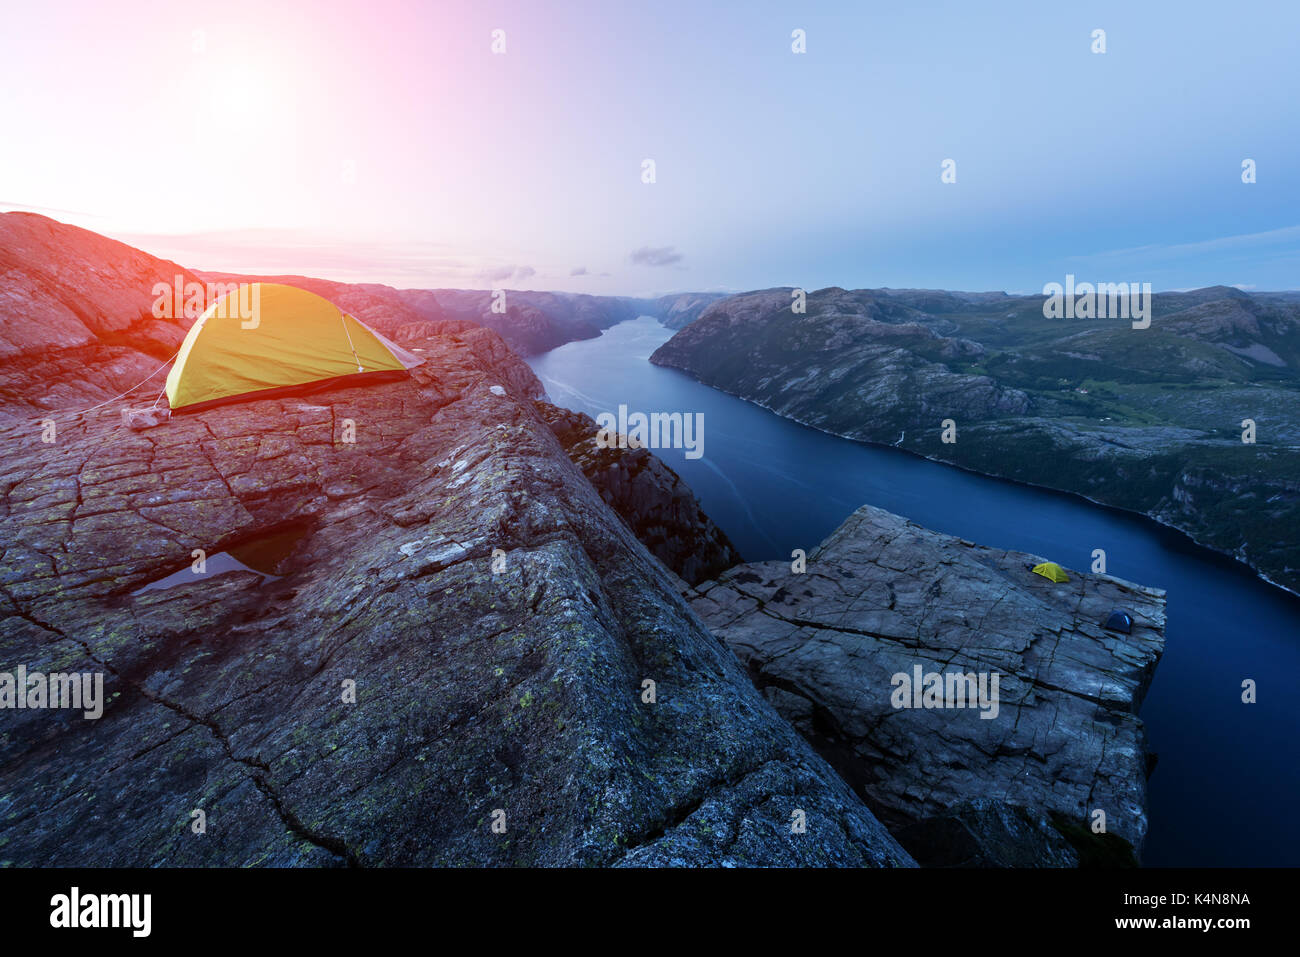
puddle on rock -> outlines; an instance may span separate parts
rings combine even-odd
[[[206,558],[203,571],[196,571],[192,565],[137,589],[133,595],[171,588],[238,571],[250,572],[260,576],[259,584],[277,580],[286,561],[309,530],[305,526],[295,526],[243,542]]]

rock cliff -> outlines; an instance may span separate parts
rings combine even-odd
[[[559,438],[567,454],[579,466],[604,499],[626,521],[642,543],[669,568],[689,584],[697,584],[743,561],[724,532],[705,514],[695,496],[676,473],[647,449],[599,448],[596,443],[598,426],[590,416],[538,401],[538,410]]]
[[[411,345],[428,360],[408,380],[221,407],[133,431],[119,417],[130,399],[74,415],[101,387],[78,382],[59,400],[58,384],[76,362],[149,361],[148,354],[104,337],[139,327],[147,289],[97,327],[67,320],[65,348],[47,344],[10,359],[0,491],[0,673],[104,675],[104,714],[95,721],[67,709],[6,709],[0,735],[0,863],[16,865],[909,865],[913,862],[857,796],[759,694],[732,653],[702,626],[678,594],[679,581],[653,556],[571,460],[535,403],[543,390],[493,331],[448,321]],[[78,273],[7,298],[4,329],[24,329],[43,302],[78,298]],[[691,516],[686,490],[669,486],[654,502],[670,517]],[[648,461],[624,473],[613,500],[658,474]],[[154,278],[148,268],[103,279],[132,290]],[[665,538],[694,576],[685,540]],[[190,571],[231,567],[230,555],[250,570],[207,575]]]
[[[1040,557],[982,547],[920,527],[883,510],[863,506],[809,556],[803,574],[784,561],[741,565],[688,593],[700,618],[737,653],[771,701],[855,787],[923,864],[1067,864],[1126,856],[1121,840],[1139,850],[1146,831],[1145,787],[1148,759],[1138,708],[1163,649],[1164,593],[1105,576],[1072,572],[1060,585],[1030,571]],[[1102,624],[1116,607],[1133,616],[1131,635],[1108,630]],[[944,677],[944,696],[922,699],[930,674]],[[1103,811],[1108,840],[1091,836],[1096,811]],[[970,685],[947,682],[957,675],[972,677]]]

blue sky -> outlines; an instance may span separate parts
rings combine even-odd
[[[106,13],[98,4],[57,2],[10,11],[0,46],[0,83],[19,92],[0,103],[0,123],[10,135],[0,156],[0,208],[33,207],[200,268],[288,271],[409,286],[490,285],[628,294],[788,285],[903,286],[1034,291],[1070,272],[1089,281],[1150,281],[1157,290],[1224,283],[1259,289],[1300,288],[1300,69],[1296,62],[1300,3],[730,3],[326,3],[181,2],[164,8],[127,0]],[[491,30],[506,30],[506,54],[491,53]],[[1256,160],[1257,183],[1241,183],[1243,159]],[[807,53],[791,52],[792,30],[806,30]],[[1105,29],[1107,53],[1091,53],[1093,29]],[[956,183],[940,182],[942,160],[956,161]],[[642,160],[656,161],[656,183],[641,183]]]

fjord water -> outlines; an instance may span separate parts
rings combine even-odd
[[[593,415],[619,411],[704,413],[703,457],[687,460],[683,450],[656,450],[692,487],[709,515],[725,530],[747,561],[789,559],[794,548],[810,551],[856,508],[868,503],[902,515],[919,524],[989,546],[1024,550],[1081,570],[1091,567],[1093,548],[1105,548],[1109,574],[1168,590],[1166,649],[1141,712],[1158,762],[1149,785],[1150,828],[1143,855],[1146,866],[1300,865],[1300,714],[1294,690],[1300,682],[1300,601],[1254,577],[1247,569],[1143,518],[1091,504],[1080,498],[975,475],[891,449],[868,446],[803,427],[647,360],[673,333],[650,317],[614,325],[598,339],[570,343],[529,361],[555,403]],[[1242,681],[1250,677],[1258,685],[1258,704],[1242,704]]]

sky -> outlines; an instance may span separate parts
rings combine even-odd
[[[913,287],[1034,292],[1070,273],[1085,282],[1151,282],[1156,290],[1228,284],[1248,289],[1300,288],[1300,69],[1295,58],[1300,2],[1277,0],[1236,5],[1202,2],[779,3],[627,2],[244,2],[46,2],[6,6],[0,51],[0,209],[29,209],[115,237],[193,268],[310,276],[418,287],[528,288],[633,295],[788,286]],[[1256,182],[1242,183],[1244,160],[1254,160]],[[807,52],[794,53],[793,31],[802,30]],[[944,161],[955,163],[955,182],[943,182]],[[1097,30],[1105,30],[1105,53],[1093,52]],[[494,31],[504,31],[504,52],[493,52]]]

